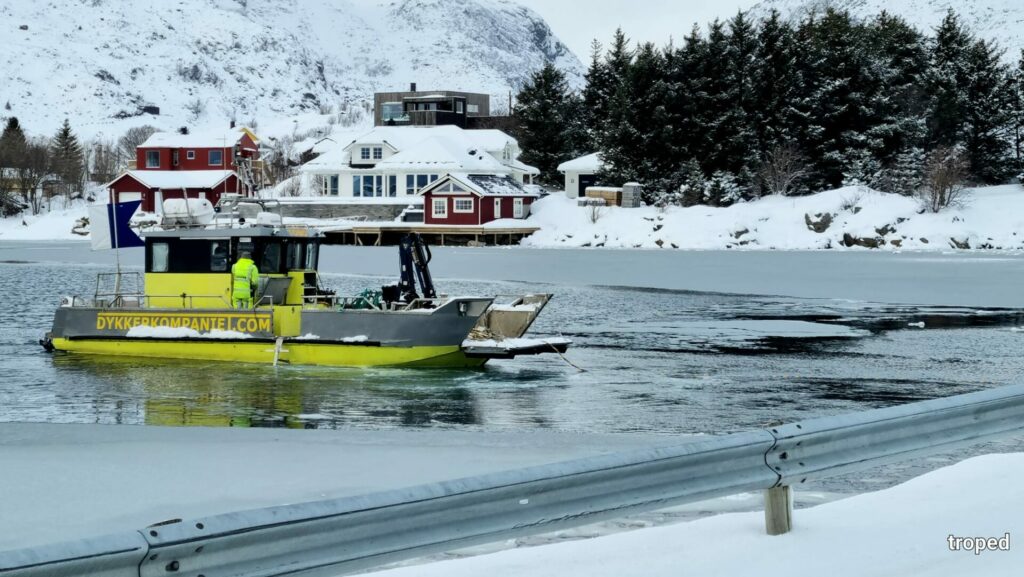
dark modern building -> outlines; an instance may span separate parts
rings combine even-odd
[[[416,84],[411,84],[409,92],[392,92],[376,93],[374,97],[374,126],[427,126],[454,125],[463,128],[474,128],[474,119],[490,117],[490,95],[485,94],[449,91],[416,91]]]

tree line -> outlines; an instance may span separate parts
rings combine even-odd
[[[52,137],[28,136],[17,117],[9,117],[0,136],[0,216],[11,216],[27,210],[38,215],[51,199],[59,196],[68,201],[83,197],[87,182],[107,182],[131,160],[135,159],[136,147],[144,142],[157,128],[150,126],[133,127],[116,141],[96,140],[86,145],[82,144],[66,119]]]
[[[923,33],[899,17],[884,12],[864,21],[831,8],[790,23],[775,12],[757,21],[742,12],[726,22],[714,21],[703,31],[695,26],[680,44],[659,48],[649,43],[633,47],[620,29],[606,51],[595,40],[583,92],[572,91],[561,72],[550,65],[534,74],[522,90],[514,110],[525,162],[538,166],[546,183],[558,183],[557,164],[576,156],[600,150],[606,167],[600,178],[612,185],[634,180],[644,184],[648,202],[681,205],[705,204],[721,206],[767,194],[802,194],[854,183],[913,196],[935,179],[934,169],[976,184],[1001,184],[1021,173],[1024,126],[1024,54],[1016,65],[1004,64],[1003,52],[995,43],[976,37],[952,10],[931,34]]]

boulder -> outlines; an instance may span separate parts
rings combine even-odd
[[[952,248],[964,250],[970,249],[971,247],[967,238],[961,241],[951,236],[950,240],[950,244]]]
[[[830,213],[821,213],[815,214],[813,218],[808,214],[805,213],[805,222],[808,229],[819,234],[824,232],[831,226],[833,219],[833,215]]]
[[[865,238],[855,237],[849,233],[844,233],[843,240],[843,244],[848,247],[859,246],[867,248],[878,248],[885,244],[885,240],[881,238]]]

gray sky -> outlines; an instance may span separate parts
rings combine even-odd
[[[660,46],[666,44],[671,37],[680,42],[696,23],[704,24],[718,17],[723,19],[733,16],[739,9],[747,9],[756,4],[758,0],[516,0],[521,4],[528,6],[545,18],[557,36],[586,64],[589,60],[590,44],[592,39],[597,38],[606,48],[616,28],[621,26],[629,39],[642,42],[650,41]]]

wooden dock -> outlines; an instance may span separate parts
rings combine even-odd
[[[342,228],[330,228],[324,230],[324,244],[359,246],[396,246],[406,234],[414,232],[420,234],[431,246],[504,246],[517,244],[525,237],[537,231],[538,227],[525,226],[507,227],[473,226],[429,225],[410,223],[356,223]]]

